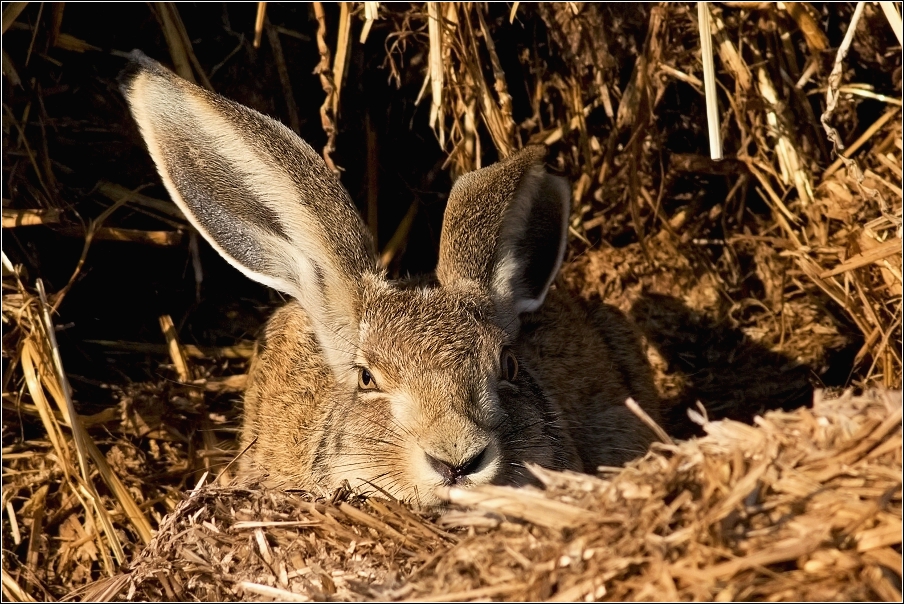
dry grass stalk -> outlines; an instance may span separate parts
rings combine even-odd
[[[259,48],[261,42],[264,26],[266,14],[266,2],[258,2],[254,28],[254,37],[253,44],[254,48]]]
[[[840,93],[860,96],[871,99],[882,101],[882,102],[900,107],[902,105],[902,101],[885,95],[875,93],[859,86],[842,86],[838,88]]]
[[[827,168],[822,177],[824,181],[828,179],[844,164],[846,164],[850,157],[860,149],[865,144],[870,141],[873,136],[894,117],[900,113],[900,109],[893,109],[887,111],[878,119],[874,122],[845,150],[846,154],[839,154],[838,158]]]
[[[384,248],[380,256],[379,263],[381,267],[388,267],[392,260],[399,252],[406,242],[418,210],[418,203],[415,201],[410,205],[408,210],[404,216],[390,239]]]
[[[212,358],[217,359],[250,359],[253,353],[254,341],[243,341],[233,346],[219,347],[200,347],[189,344],[183,344],[182,349],[187,356],[196,359]],[[168,345],[138,342],[97,340],[85,340],[86,343],[120,350],[126,352],[135,352],[148,354],[165,355],[170,353]]]
[[[166,339],[169,354],[174,363],[179,381],[189,386],[188,391],[189,398],[200,411],[201,415],[201,423],[200,427],[204,445],[204,452],[201,456],[205,474],[211,471],[211,456],[216,454],[219,448],[207,411],[207,407],[204,399],[204,391],[193,386],[196,377],[195,372],[188,362],[188,358],[179,340],[173,321],[169,315],[161,315],[159,319],[161,328]],[[231,474],[225,471],[218,478],[224,484],[228,483],[231,478]]]
[[[20,209],[2,208],[2,228],[13,228],[23,226],[29,226],[58,223],[60,222],[60,211],[56,209]]]
[[[132,198],[134,192],[129,191],[125,193],[110,206],[103,211],[96,219],[91,220],[88,224],[84,234],[85,239],[81,254],[74,270],[65,286],[55,295],[53,307],[54,311],[58,309],[67,294],[74,284],[86,262],[87,256],[95,237],[102,231],[106,237],[113,239],[123,239],[127,237],[144,242],[157,243],[162,239],[165,243],[170,237],[179,235],[172,233],[154,236],[148,236],[147,232],[133,233],[125,235],[121,232],[104,231],[103,224],[112,214]]]
[[[213,91],[213,87],[210,81],[195,54],[189,37],[175,4],[168,2],[157,2],[155,6],[175,69],[178,74],[191,82],[199,84],[209,90]]]
[[[170,247],[180,245],[185,238],[185,233],[181,231],[151,231],[113,227],[100,227],[95,229],[91,235],[92,240],[115,241],[136,243],[146,245]],[[64,227],[57,230],[60,234],[75,237],[85,237],[85,230],[80,227]]]
[[[14,602],[35,602],[36,600],[26,592],[4,568],[2,571],[2,588],[4,597],[7,601]]]
[[[33,168],[41,188],[47,201],[55,199],[47,185],[43,170],[38,166],[36,157],[29,143],[22,126],[13,114],[10,108],[4,104],[3,108],[6,113],[8,121],[15,127],[19,135],[19,140],[26,153]]]
[[[2,49],[2,73],[9,81],[12,87],[21,87],[22,82],[15,67],[9,57],[5,49]]]
[[[178,208],[170,202],[148,196],[109,181],[99,181],[96,186],[97,191],[112,201],[117,202],[125,198],[125,203],[138,207],[149,209],[170,219],[168,222],[174,226],[184,226],[186,222],[184,216]]]
[[[85,429],[80,417],[75,413],[66,376],[62,366],[47,303],[39,282],[40,299],[28,294],[18,279],[19,294],[25,302],[18,313],[18,328],[25,330],[17,361],[21,369],[29,393],[44,426],[61,470],[65,486],[73,500],[82,506],[85,522],[90,529],[81,542],[83,548],[88,548],[96,559],[98,555],[107,574],[112,575],[115,567],[110,554],[121,564],[127,559],[109,511],[94,485],[92,476],[96,471],[110,491],[141,540],[147,542],[151,535],[150,524],[129,493]],[[47,493],[46,489],[39,489],[32,500],[33,509],[42,505]],[[38,556],[32,552],[25,558],[30,566],[38,563]],[[33,532],[40,515],[32,515],[31,519]],[[56,410],[52,409],[46,394],[56,403]],[[66,435],[66,429],[71,430],[71,438]]]
[[[9,2],[3,10],[2,19],[2,33],[6,33],[12,24],[19,16],[28,4],[28,2]]]
[[[782,124],[787,122],[788,116],[779,117],[780,107],[776,91],[765,69],[761,67],[757,69],[757,88],[769,107],[766,117],[771,136],[776,140],[775,151],[779,166],[783,183],[787,185],[793,182],[801,202],[805,207],[812,202],[813,194],[810,183],[811,179],[805,170],[798,151],[795,147]]]
[[[486,24],[482,11],[478,10],[476,12],[484,42],[491,61],[494,77],[494,87],[498,101],[498,110],[496,102],[484,93],[484,97],[487,104],[485,111],[493,115],[491,131],[495,129],[500,131],[493,137],[502,158],[511,154],[513,150],[514,124],[512,117],[512,99],[508,92],[508,88],[503,70],[489,29]],[[472,40],[476,37],[472,34]]]
[[[820,27],[818,20],[812,15],[816,12],[810,3],[804,2],[785,2],[784,6],[789,15],[793,18],[799,27],[809,48],[812,53],[817,53],[826,49],[829,44],[828,38]]]
[[[707,2],[698,2],[698,24],[700,32],[702,58],[703,64],[705,97],[707,110],[707,124],[709,133],[710,153],[711,159],[716,160],[722,159],[722,146],[719,120],[718,101],[716,93],[715,71],[713,58],[712,41],[712,29],[709,6]]]
[[[192,71],[190,62],[176,21],[179,17],[172,5],[168,3],[158,3],[156,6],[161,25],[170,53],[174,69],[181,77],[193,83],[198,83]]]
[[[477,128],[481,118],[500,158],[509,155],[515,148],[511,101],[504,72],[489,29],[484,18],[485,9],[481,4],[453,3],[427,3],[425,18],[428,30],[428,67],[423,90],[429,85],[431,92],[431,106],[429,122],[436,133],[441,147],[448,150],[453,172],[457,175],[479,167],[481,160],[480,144]],[[493,84],[489,83],[483,71],[485,52],[492,70]]]
[[[333,111],[336,88],[330,63],[331,53],[326,41],[326,22],[322,4],[314,1],[313,6],[318,26],[316,38],[320,60],[314,72],[319,75],[322,87],[326,96],[320,111],[322,127],[327,136],[327,140],[322,153],[325,162],[332,171],[339,172],[331,157],[335,149],[336,128],[335,121],[336,116]]]
[[[836,130],[829,125],[829,121],[836,107],[839,98],[838,89],[840,85],[844,60],[852,42],[863,11],[864,2],[858,2],[843,40],[837,51],[835,61],[828,79],[828,87],[826,93],[826,108],[820,118],[827,136],[839,154],[839,159],[844,157],[839,153],[844,150],[844,146]],[[855,174],[860,173],[853,160],[844,161],[849,169],[856,170]]]
[[[363,2],[364,8],[364,16],[365,22],[359,37],[359,41],[362,45],[365,43],[371,28],[374,22],[379,16],[379,2]]]
[[[818,287],[845,309],[871,344],[873,360],[885,357],[886,353],[876,349],[878,333],[887,334],[889,321],[893,322],[899,284],[893,273],[886,274],[882,272],[882,252],[868,252],[877,255],[881,273],[889,294],[881,304],[869,299],[875,295],[873,288],[860,283],[859,274],[842,269],[837,273],[828,268],[819,268],[827,257],[814,258],[812,245],[825,246],[839,229],[829,223],[824,210],[827,204],[839,204],[825,190],[817,196],[811,177],[805,170],[799,145],[783,125],[793,123],[793,117],[778,114],[778,108],[790,105],[778,95],[778,90],[767,72],[766,64],[757,69],[758,90],[766,102],[765,122],[775,141],[774,145],[765,141],[761,148],[775,147],[773,156],[747,159],[748,167],[774,211],[774,218],[796,251],[783,252],[794,257],[806,276]],[[828,107],[822,118],[823,127],[828,127],[829,117],[837,104],[843,58],[856,30],[859,15],[856,10],[829,80]],[[749,71],[743,64],[741,56],[723,39],[719,46],[722,59],[740,88],[746,89]],[[852,166],[855,184],[864,194],[878,197],[880,211],[891,211],[881,197],[866,186],[863,173],[852,161],[841,155],[823,175],[823,182],[827,182],[842,163]],[[888,111],[856,140],[848,157],[865,146],[899,111],[894,108]],[[801,203],[799,211],[795,202],[788,202],[782,185],[776,186],[775,181],[784,184],[793,183]],[[892,232],[869,240],[888,241],[886,250],[900,249],[900,239]],[[739,125],[745,122],[740,102],[736,101],[731,104]],[[850,280],[839,283],[834,278],[842,273]],[[831,183],[830,188],[833,195],[842,189]],[[892,218],[885,225],[892,226],[901,218]],[[875,307],[882,308],[882,318],[871,309]],[[806,210],[809,203],[815,203],[812,211]],[[889,358],[896,359],[899,355],[889,352]],[[759,50],[752,48],[753,56],[759,56]],[[884,179],[876,178],[873,182],[882,183]],[[899,202],[894,212],[900,213]],[[752,132],[758,132],[755,123]],[[854,293],[853,297],[848,293],[852,288]]]
[[[846,260],[831,270],[825,271],[819,275],[822,280],[848,271],[875,263],[890,256],[901,253],[901,241],[896,238],[892,238],[875,246],[867,251],[862,252]]]
[[[333,68],[334,83],[336,87],[335,92],[332,98],[333,104],[332,112],[334,117],[339,115],[341,93],[345,80],[345,76],[350,56],[350,50],[352,41],[351,30],[352,21],[351,2],[341,2],[336,47]]]
[[[729,38],[725,28],[725,24],[722,20],[722,16],[718,14],[713,14],[713,27],[719,46],[719,58],[732,75],[740,88],[744,92],[750,90],[753,85],[753,74],[750,73],[750,69],[741,57],[733,42]]]
[[[661,443],[668,445],[673,445],[674,443],[662,427],[657,424],[636,402],[633,398],[630,397],[626,399],[625,404],[631,412],[637,416],[654,432]]]
[[[427,2],[429,49],[428,62],[429,66],[428,74],[431,90],[430,126],[438,131],[440,146],[445,147],[445,131],[442,126],[443,88],[443,65],[442,24],[439,9],[439,4],[435,2]]]
[[[899,45],[904,45],[904,24],[894,2],[879,2],[879,5],[883,11],[898,41]]]
[[[274,27],[267,26],[267,35],[278,72],[289,119],[289,125],[296,134],[300,134],[300,121],[287,65],[286,64],[281,42],[279,38],[279,33]],[[259,3],[259,6],[265,6],[266,3]]]
[[[151,537],[151,527],[145,516],[119,478],[109,465],[85,429],[80,417],[76,414],[71,395],[71,388],[66,377],[55,336],[55,331],[49,315],[49,307],[45,299],[42,283],[39,279],[38,284],[42,308],[45,332],[51,347],[51,353],[57,380],[55,387],[49,389],[66,421],[72,431],[83,479],[90,485],[87,461],[89,456],[104,481],[116,498],[141,538],[146,543]],[[114,553],[122,554],[117,538],[112,536],[112,525],[105,510],[100,514],[112,546]],[[65,407],[60,402],[60,392],[65,400]],[[93,492],[96,506],[98,500],[97,493]]]

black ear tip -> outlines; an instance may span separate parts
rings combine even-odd
[[[144,52],[136,48],[131,51],[128,56],[131,61],[139,62],[144,62],[153,61]]]
[[[135,49],[128,54],[129,61],[125,67],[120,73],[117,79],[120,89],[124,92],[130,88],[133,81],[141,72],[162,72],[166,70],[161,64],[148,56],[140,50]]]
[[[525,151],[535,157],[541,159],[545,159],[548,150],[546,146],[541,144],[532,144],[525,147]]]
[[[515,152],[500,163],[508,163],[531,164],[543,163],[547,153],[547,146],[540,144],[531,144]]]

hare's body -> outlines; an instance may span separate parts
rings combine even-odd
[[[655,420],[659,420],[658,396],[653,385],[652,373],[635,330],[626,317],[615,307],[604,305],[594,308],[564,292],[552,290],[540,310],[525,317],[522,323],[521,347],[527,366],[536,367],[537,378],[547,396],[558,403],[563,423],[575,444],[580,463],[576,469],[593,474],[599,466],[621,465],[644,453],[654,436],[623,403],[629,397],[634,398]]]
[[[404,458],[410,451],[393,445],[406,437],[430,438],[429,431],[463,431],[463,426],[448,412],[454,389],[440,374],[449,373],[448,365],[462,367],[474,349],[442,349],[443,342],[407,350],[398,349],[397,342],[386,342],[385,350],[396,350],[390,364],[416,358],[424,369],[433,361],[438,367],[433,372],[425,371],[424,380],[433,381],[435,409],[430,409],[421,395],[425,418],[408,427],[394,417],[391,399],[377,397],[372,401],[350,401],[348,391],[337,384],[321,353],[305,311],[296,303],[289,303],[274,314],[261,337],[245,397],[245,415],[241,446],[251,446],[242,467],[247,474],[269,474],[272,484],[305,488],[334,488],[346,480],[355,485],[370,483],[393,492],[414,495],[415,477],[392,470],[405,467]],[[522,386],[533,391],[525,398],[505,391],[499,395],[500,416],[468,419],[487,428],[494,425],[508,447],[500,447],[506,482],[517,483],[529,479],[520,462],[529,461],[554,469],[584,469],[568,431],[562,428],[567,422],[552,399],[536,396],[540,388],[533,382]],[[430,501],[431,493],[420,492],[418,498]],[[408,290],[412,298],[423,294]],[[418,434],[419,428],[426,428],[426,433]],[[437,476],[435,487],[443,483]]]
[[[526,400],[501,396],[500,401],[509,418],[505,431],[513,441],[528,438],[532,443],[510,442],[510,449],[519,454],[511,463],[507,482],[519,482],[527,478],[518,462],[529,461],[551,468],[594,472],[599,465],[619,465],[645,452],[651,435],[621,402],[631,396],[656,417],[656,397],[649,370],[632,327],[618,310],[607,306],[591,310],[567,295],[553,289],[540,309],[523,317],[521,335],[512,348],[545,396]],[[338,486],[344,478],[354,484],[364,478],[376,485],[385,482],[386,452],[378,465],[372,462],[381,455],[348,456],[349,452],[368,453],[373,439],[391,440],[396,426],[382,424],[393,414],[387,409],[337,404],[348,393],[337,385],[323,357],[305,312],[297,303],[289,303],[274,314],[260,339],[246,394],[242,448],[250,447],[242,466],[248,474],[268,473],[276,484],[308,488]],[[425,367],[424,351],[409,351],[421,356],[416,366]],[[439,348],[443,342],[423,343],[426,350]],[[523,404],[537,403],[527,414]],[[330,472],[337,465],[349,471]]]
[[[345,190],[312,149],[278,122],[185,82],[146,57],[138,55],[122,86],[166,187],[191,222],[226,259],[250,277],[292,295],[296,300],[274,314],[260,342],[246,393],[242,468],[281,486],[330,489],[343,484],[385,491],[397,497],[436,504],[436,486],[493,483],[520,484],[530,480],[525,461],[549,468],[594,471],[598,466],[620,464],[645,451],[652,435],[623,405],[631,395],[656,418],[657,406],[649,369],[631,328],[619,312],[604,306],[591,312],[562,292],[548,293],[564,256],[570,195],[566,183],[542,170],[543,148],[530,147],[497,164],[459,178],[447,204],[435,282],[425,286],[393,282],[377,267],[373,244]]]

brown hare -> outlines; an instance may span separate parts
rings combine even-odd
[[[250,278],[290,295],[294,300],[272,316],[259,343],[245,394],[242,472],[268,476],[269,483],[285,487],[333,489],[343,483],[430,505],[439,503],[434,491],[440,485],[521,484],[531,481],[525,461],[549,468],[594,472],[599,465],[621,464],[646,451],[653,435],[623,404],[630,395],[657,419],[658,405],[650,370],[633,330],[620,313],[608,307],[592,310],[551,286],[563,260],[571,195],[566,182],[543,171],[543,147],[529,147],[496,164],[460,177],[452,189],[445,214],[435,279],[428,286],[390,281],[377,265],[374,244],[345,189],[312,148],[276,120],[190,84],[136,50],[121,86],[167,190],[192,224],[225,259]]]

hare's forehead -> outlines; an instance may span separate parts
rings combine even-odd
[[[489,299],[478,295],[468,295],[439,288],[421,288],[403,289],[388,287],[372,293],[364,304],[361,325],[361,335],[364,342],[376,340],[397,348],[456,354],[465,351],[475,352],[486,347],[495,348],[501,344],[504,333],[495,323],[495,310]]]

